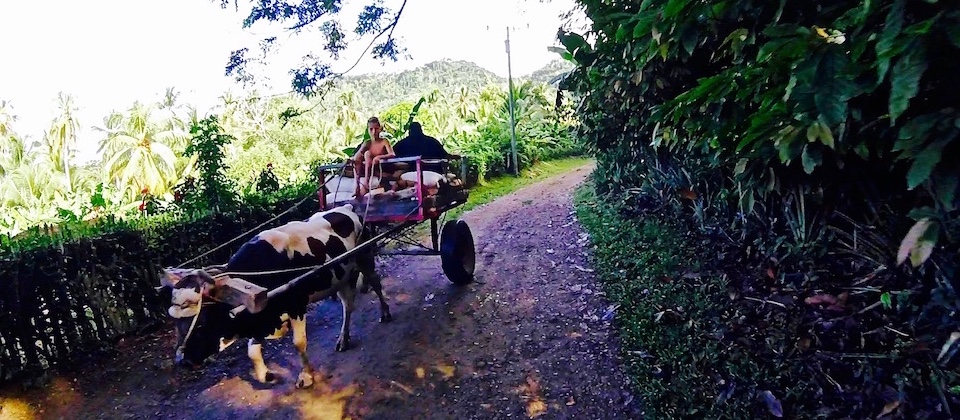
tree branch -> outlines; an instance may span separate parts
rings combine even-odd
[[[393,21],[376,34],[351,67],[344,71],[335,74],[335,77],[341,77],[355,68],[367,53],[377,40],[389,30],[389,33],[387,37],[388,40],[392,38],[394,30],[400,18],[407,3],[407,0],[404,0],[395,16]]]

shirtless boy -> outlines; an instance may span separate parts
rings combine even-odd
[[[382,129],[379,119],[376,117],[371,117],[368,121],[368,131],[370,135],[370,140],[364,143],[353,157],[355,174],[359,174],[362,164],[365,170],[365,176],[362,183],[358,186],[357,195],[358,197],[366,194],[370,187],[369,182],[372,177],[374,166],[380,162],[380,160],[395,157],[393,149],[389,142],[385,138],[381,137]]]

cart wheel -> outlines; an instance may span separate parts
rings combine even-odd
[[[475,249],[473,237],[469,227],[464,220],[452,220],[445,223],[441,232],[440,245],[440,254],[443,271],[450,281],[458,285],[465,285],[473,282],[475,266]]]

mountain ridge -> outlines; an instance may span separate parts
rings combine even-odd
[[[488,69],[470,60],[458,60],[447,58],[441,58],[416,67],[411,69],[389,72],[371,72],[355,75],[345,76],[344,80],[353,80],[371,77],[395,77],[407,73],[419,71],[426,69],[434,69],[446,65],[456,65],[466,67],[474,67],[480,71],[488,74],[492,77],[507,82],[507,77],[500,76]],[[525,74],[514,75],[513,78],[519,80],[549,81],[550,78],[560,73],[568,71],[576,67],[567,61],[560,59],[555,59],[537,69]]]
[[[351,91],[365,112],[374,111],[407,101],[413,102],[435,90],[443,92],[457,91],[461,89],[480,90],[489,85],[495,85],[505,88],[508,80],[471,61],[465,60],[439,59],[414,68],[397,72],[386,72],[368,73],[344,77],[329,93],[324,101],[330,105],[339,100],[341,95]],[[515,85],[529,80],[534,83],[549,83],[551,79],[575,67],[568,62],[557,59],[530,73],[513,77]]]

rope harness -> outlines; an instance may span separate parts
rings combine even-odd
[[[310,196],[304,198],[283,212],[268,220],[256,226],[218,246],[180,264],[175,268],[182,268],[187,265],[211,254],[239,240],[253,232],[275,221],[296,209],[305,202],[311,198]],[[319,186],[318,190],[321,190],[333,178],[326,180]],[[342,175],[346,167],[344,164],[339,173]]]
[[[275,221],[284,215],[296,209],[311,197],[306,197],[287,210],[249,230],[214,248],[177,266],[177,268],[182,268],[186,265],[205,257],[225,247],[270,223]],[[307,271],[317,269],[327,263],[295,268],[250,272],[223,272],[210,276],[215,279],[231,276],[255,276]],[[198,309],[192,320],[185,336],[176,350],[178,358],[182,357],[183,350],[196,327],[203,305],[212,303],[204,303],[202,289],[197,305]],[[357,199],[361,202],[365,197],[366,201],[362,218],[360,232],[357,232],[357,245],[360,246],[360,237],[368,224],[366,220],[369,213],[372,196],[369,193],[370,181],[367,179],[368,194]],[[339,191],[339,184],[342,180],[342,175],[346,168],[345,164],[341,169],[337,185]],[[377,161],[382,177],[383,171],[383,161]],[[320,185],[320,191],[328,183],[334,178],[330,178]],[[410,216],[418,210],[419,206],[409,212],[406,217]],[[336,282],[334,286],[340,286],[343,282]]]
[[[204,303],[203,298],[202,287],[197,304],[197,313],[194,315],[188,330],[180,344],[177,348],[175,353],[177,357],[178,361],[182,358],[184,347],[185,349],[187,343],[195,328]]]

